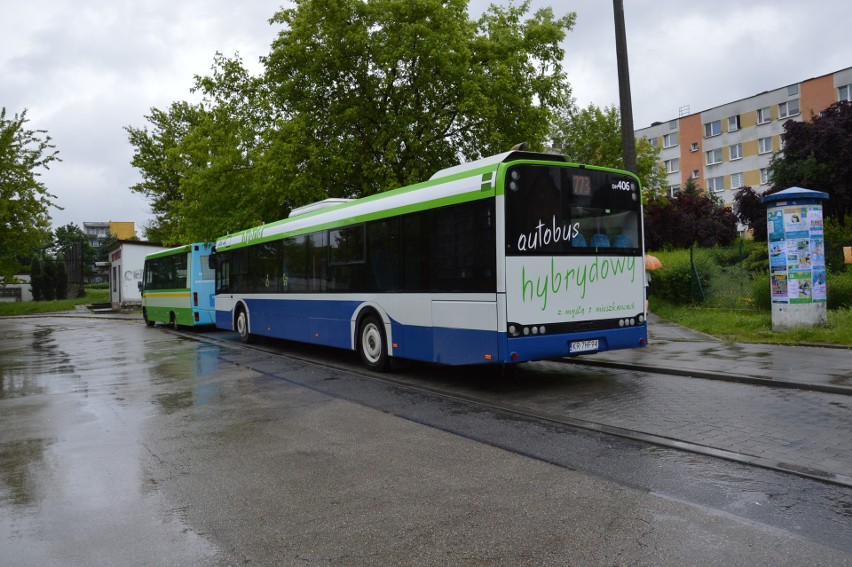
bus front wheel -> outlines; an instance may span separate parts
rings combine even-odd
[[[242,342],[247,344],[252,342],[253,338],[249,331],[248,317],[245,309],[240,309],[237,314],[236,321],[236,329]]]
[[[365,365],[370,369],[379,372],[384,372],[389,369],[390,363],[385,336],[384,327],[380,319],[375,315],[368,315],[363,320],[360,327],[358,344],[361,358]]]
[[[147,310],[143,308],[143,318],[145,323],[147,327],[152,327],[155,325],[155,321],[149,319],[147,315]]]

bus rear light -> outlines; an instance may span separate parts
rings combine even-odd
[[[198,294],[197,292],[193,292],[193,305],[197,307],[198,305]]]
[[[646,342],[644,338],[640,338],[639,342],[639,346],[642,347],[644,347]]]
[[[398,349],[399,347],[398,343],[393,343],[392,346],[394,349]]]
[[[194,313],[194,320],[195,322],[199,322],[199,313],[195,312],[197,313]]]
[[[489,360],[488,361],[492,360],[492,355],[490,354],[485,354],[484,356],[485,360]]]
[[[519,358],[519,356],[517,352],[512,352],[510,356],[511,360],[513,361],[517,361]]]

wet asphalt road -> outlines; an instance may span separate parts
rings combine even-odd
[[[852,495],[849,489],[534,421],[525,421],[485,408],[370,379],[340,367],[350,355],[333,354],[336,369],[229,345],[182,339],[163,329],[147,329],[139,321],[57,318],[0,319],[0,565],[306,565],[852,565]],[[512,396],[566,395],[550,381],[524,389],[509,383]],[[474,386],[489,377],[454,374]],[[435,368],[410,370],[421,381],[424,373],[447,374]]]

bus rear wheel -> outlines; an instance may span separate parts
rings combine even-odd
[[[248,316],[245,309],[241,308],[238,312],[236,318],[236,329],[239,335],[241,342],[247,344],[253,342],[253,337],[249,332]]]
[[[387,342],[385,338],[384,326],[379,318],[375,315],[370,314],[364,318],[359,329],[358,340],[359,353],[364,364],[370,369],[377,372],[384,372],[388,370],[390,366],[390,360],[387,349]]]
[[[143,318],[147,327],[152,327],[155,325],[155,321],[151,320],[147,317],[147,310],[143,308]]]

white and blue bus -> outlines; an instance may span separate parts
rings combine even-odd
[[[191,326],[214,325],[214,281],[215,273],[209,262],[212,247],[212,243],[195,243],[160,251],[147,255],[144,262],[143,279],[139,286],[142,296],[142,311],[144,320],[149,327],[159,322],[169,324],[176,328],[180,326]]]
[[[513,363],[642,346],[646,344],[641,192],[637,177],[627,172],[569,163],[564,156],[513,151],[442,170],[426,182],[355,200],[332,199],[294,210],[286,219],[219,238],[215,247],[216,283],[216,327],[236,331],[245,343],[258,335],[356,350],[369,368],[386,371],[392,357],[452,365]]]

